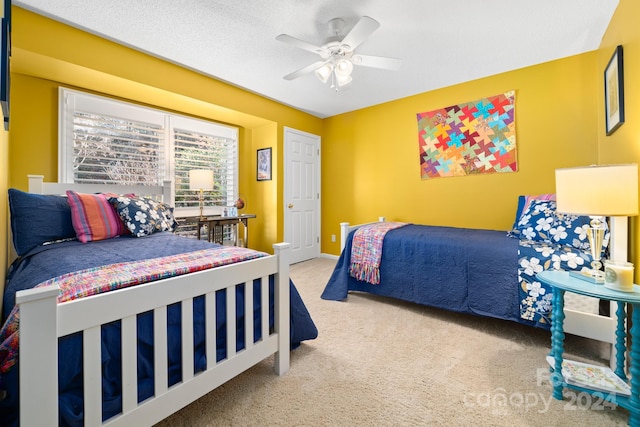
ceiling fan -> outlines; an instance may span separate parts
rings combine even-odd
[[[351,74],[355,65],[390,70],[397,70],[400,66],[402,61],[400,59],[359,54],[355,52],[356,48],[377,29],[380,25],[377,21],[367,16],[363,16],[347,34],[343,36],[343,32],[345,24],[344,20],[340,18],[335,18],[329,21],[330,37],[324,45],[318,46],[286,34],[277,35],[276,39],[283,42],[320,55],[320,60],[284,76],[284,80],[292,80],[310,73],[314,72],[323,83],[331,82],[331,87],[337,91],[341,88],[349,84],[352,80]]]

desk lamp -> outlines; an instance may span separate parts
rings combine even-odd
[[[557,169],[555,173],[557,210],[560,213],[590,216],[591,221],[586,231],[588,236],[592,258],[592,270],[587,279],[593,283],[604,283],[604,274],[601,270],[601,261],[602,245],[605,231],[604,222],[610,216],[611,237],[610,242],[610,260],[617,263],[627,263],[628,216],[638,215],[638,169],[637,164],[620,164]]]
[[[199,199],[200,219],[204,219],[203,211],[204,203],[204,197],[203,193],[205,190],[209,191],[213,190],[213,170],[189,170],[189,189],[192,191],[199,191]]]

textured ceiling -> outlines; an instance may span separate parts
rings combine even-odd
[[[386,0],[47,0],[14,0],[13,4],[224,81],[322,118],[444,87],[597,49],[619,0],[405,0],[394,2]],[[318,55],[275,40],[277,35],[285,33],[313,44],[322,45],[329,36],[328,22],[337,16],[345,20],[347,33],[364,14],[380,22],[380,27],[356,49],[359,54],[397,57],[403,60],[400,70],[392,71],[363,67],[355,67],[352,83],[348,89],[337,92],[311,74],[290,81],[282,77],[319,59]]]

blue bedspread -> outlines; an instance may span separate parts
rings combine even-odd
[[[388,232],[385,238],[380,269],[381,283],[376,285],[358,281],[350,276],[348,272],[352,235],[350,236],[333,273],[322,295],[322,299],[345,300],[349,291],[359,291],[397,298],[403,300],[454,311],[494,317],[527,323],[519,317],[518,272],[518,240],[507,237],[504,231],[483,230],[417,225],[411,224]]]
[[[346,245],[322,294],[324,300],[346,300],[350,290],[379,295],[458,312],[497,318],[546,329],[550,328],[551,289],[537,280],[535,274],[548,269],[581,270],[589,266],[592,258],[587,253],[570,246],[509,237],[505,231],[501,231],[418,225],[408,225],[388,232],[385,237],[380,268],[380,283],[376,285],[350,277],[349,270],[353,233],[349,235]]]
[[[9,270],[3,308],[3,322],[15,303],[15,292],[31,288],[44,281],[62,274],[94,266],[166,256],[212,247],[212,243],[176,236],[170,233],[157,233],[150,236],[141,238],[122,237],[85,244],[73,241],[38,247],[13,265]],[[82,425],[82,411],[81,338],[78,334],[60,339],[59,359],[60,405],[60,425]],[[103,327],[103,411],[106,418],[118,413],[121,407],[120,388],[120,341],[119,324]],[[138,393],[140,402],[153,394],[153,350],[152,313],[147,313],[138,317],[138,370],[139,380]],[[290,280],[291,302],[291,344],[293,349],[303,341],[316,338],[318,331],[293,283]],[[176,304],[168,309],[169,351],[169,384],[175,384],[181,380],[180,307]],[[2,387],[8,394],[0,403],[0,425],[11,425],[16,423],[18,382],[18,367],[14,366],[8,373],[0,378]],[[195,367],[198,372],[206,367],[204,323],[204,298],[199,298],[194,301]],[[217,323],[217,360],[226,357],[225,295],[220,292],[216,295]],[[237,350],[244,348],[243,318],[244,314],[244,285],[236,288],[236,312],[240,328],[237,332]],[[258,283],[253,285],[254,299],[254,339],[260,339],[260,298]],[[273,323],[273,306],[269,306],[270,322]],[[273,295],[273,279],[270,283],[270,294]]]

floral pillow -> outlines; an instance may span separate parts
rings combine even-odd
[[[166,231],[175,231],[178,225],[173,214],[173,207],[161,202],[146,198],[123,196],[110,198],[109,201],[115,208],[125,227],[134,237],[140,237],[149,235],[155,232]]]
[[[587,233],[587,226],[589,226],[591,219],[589,216],[583,216],[559,213],[556,213],[556,219],[551,231],[551,241],[555,243],[566,245],[585,251],[590,251],[590,246]],[[605,233],[603,243],[603,250],[607,248],[610,235],[606,219],[604,222]]]
[[[518,238],[520,233],[517,227],[518,223],[522,217],[525,210],[527,210],[533,200],[555,200],[555,193],[548,193],[550,194],[526,195],[520,195],[518,198],[518,204],[514,223],[511,229],[508,233],[508,236]]]
[[[552,200],[531,200],[530,204],[524,209],[519,220],[510,234],[514,237],[536,241],[551,242],[551,234],[556,218],[556,202]]]

